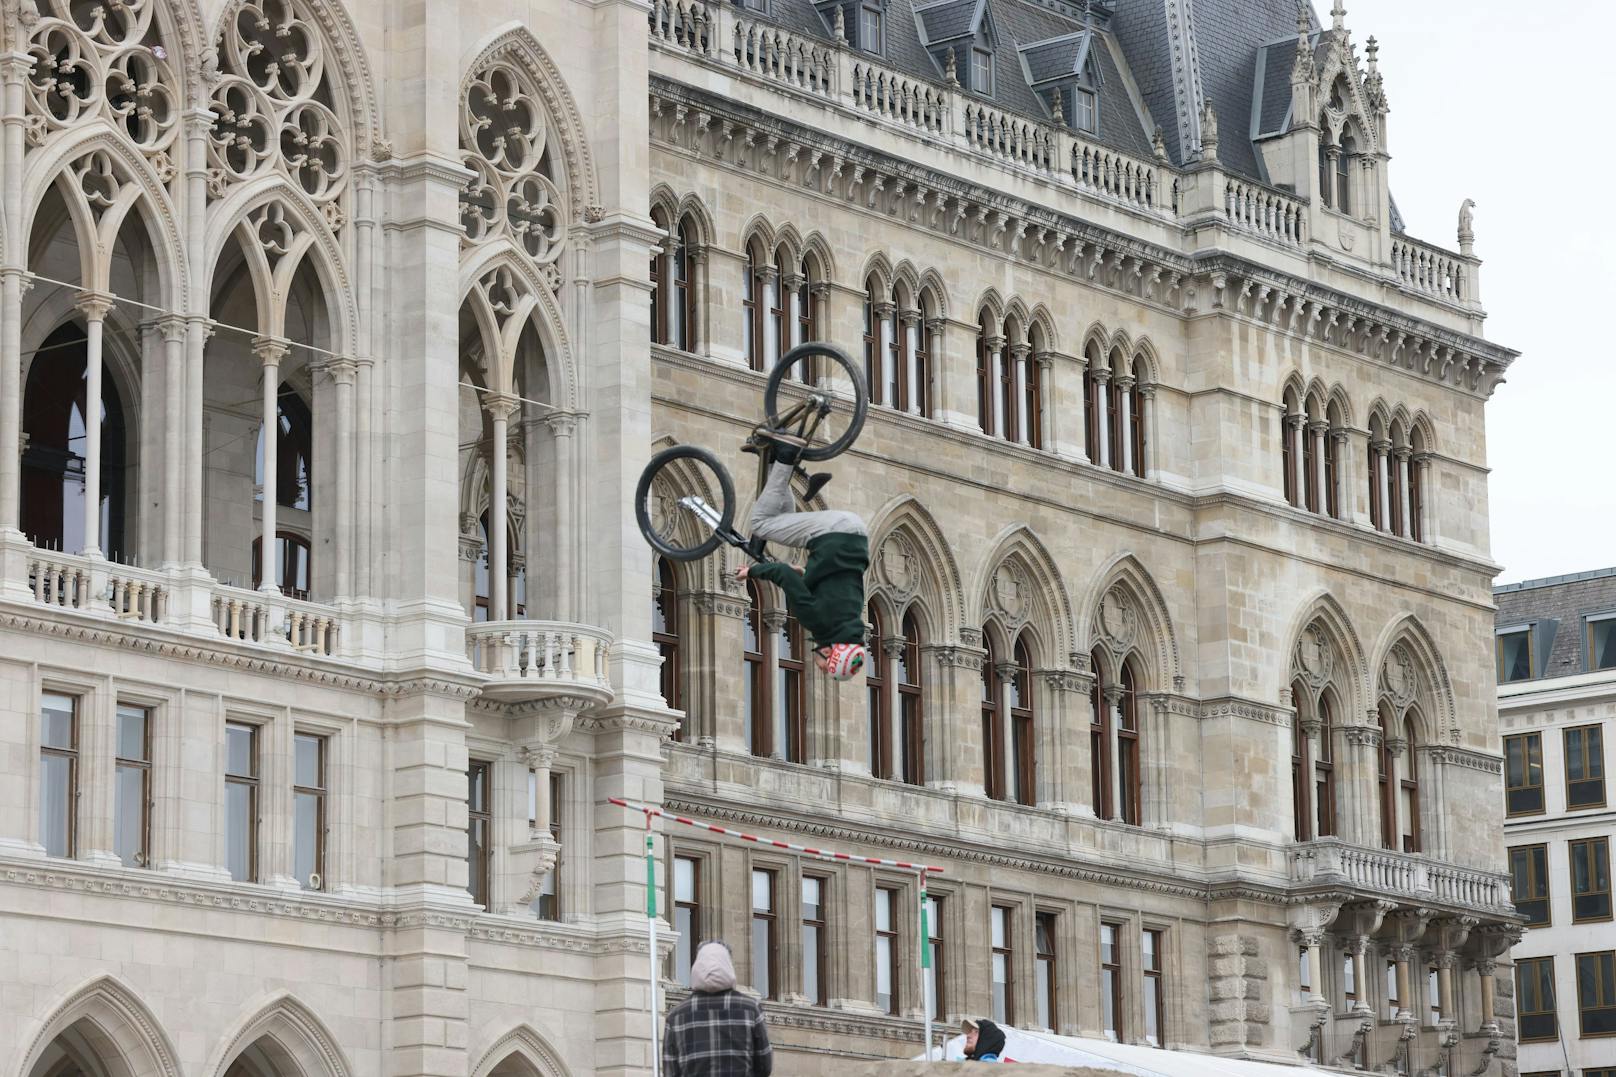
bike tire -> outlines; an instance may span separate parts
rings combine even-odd
[[[825,342],[807,342],[794,347],[779,359],[769,374],[765,391],[765,411],[769,427],[778,430],[780,388],[788,379],[793,368],[799,363],[822,355],[840,366],[854,389],[851,414],[846,429],[834,440],[821,445],[804,447],[800,459],[815,461],[830,459],[846,451],[860,435],[867,416],[869,399],[865,375],[843,349]]]
[[[735,508],[735,492],[731,476],[715,455],[707,449],[692,445],[677,445],[656,453],[647,464],[638,482],[635,497],[636,520],[643,536],[651,547],[659,553],[677,561],[694,561],[711,554],[725,541],[719,533],[731,530]],[[699,543],[687,546],[668,541],[652,523],[649,501],[652,487],[659,474],[681,460],[697,461],[712,471],[716,479],[721,504],[717,506],[721,519],[720,526]]]

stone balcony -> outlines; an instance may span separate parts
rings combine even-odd
[[[1336,892],[1351,898],[1381,898],[1405,904],[1456,910],[1498,918],[1516,918],[1508,875],[1461,867],[1433,859],[1429,856],[1360,847],[1332,837],[1294,845],[1291,856],[1291,885],[1305,891]]]
[[[482,689],[483,698],[505,703],[552,701],[582,708],[610,701],[613,694],[609,681],[608,655],[613,639],[605,630],[579,624],[531,620],[510,620],[473,624],[466,631],[468,656],[475,670],[488,678]]]

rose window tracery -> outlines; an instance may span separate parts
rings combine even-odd
[[[472,76],[463,102],[461,143],[463,163],[473,174],[460,193],[462,228],[470,244],[504,234],[541,267],[554,263],[565,241],[566,204],[552,172],[548,143],[548,121],[538,95],[530,81],[517,68],[496,59]]]
[[[64,129],[98,114],[123,131],[140,150],[152,156],[165,150],[176,136],[181,97],[162,29],[155,14],[156,0],[37,0],[38,17],[31,22],[28,52],[34,63],[29,77],[30,135],[37,144],[52,130]]]
[[[347,182],[348,155],[333,100],[323,40],[292,0],[247,0],[227,22],[220,44],[220,75],[211,96],[215,123],[209,142],[215,189],[278,168],[318,203],[330,203],[342,194]]]

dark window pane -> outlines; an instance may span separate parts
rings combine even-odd
[[[1616,618],[1590,623],[1590,669],[1597,670],[1616,668]]]
[[[1506,682],[1530,679],[1532,675],[1530,657],[1530,630],[1524,630],[1498,636],[1500,653],[1499,668],[1499,680]]]
[[[690,986],[690,969],[693,959],[693,952],[695,945],[692,911],[689,907],[676,907],[674,914],[674,928],[680,934],[674,956],[674,977],[677,982],[685,986]]]

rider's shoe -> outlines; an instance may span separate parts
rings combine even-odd
[[[774,462],[795,465],[807,443],[805,439],[778,431],[770,430],[765,428],[755,432],[751,438],[754,443],[772,443],[772,456]]]
[[[805,503],[813,500],[823,488],[834,477],[829,473],[813,473],[808,475],[802,499]]]
[[[760,561],[764,560],[766,555],[766,541],[761,537],[753,537],[746,542],[745,552],[755,560]]]

